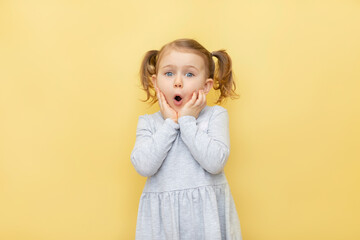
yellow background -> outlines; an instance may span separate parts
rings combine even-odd
[[[0,5],[0,240],[101,240],[134,239],[138,204],[146,178],[137,174],[130,161],[130,154],[134,143],[138,115],[158,111],[158,105],[150,106],[140,101],[146,96],[139,88],[138,74],[140,63],[145,52],[178,38],[195,38],[209,50],[227,49],[232,59],[240,99],[227,101],[223,106],[229,110],[231,135],[231,154],[225,170],[239,215],[244,240],[341,240],[360,239],[360,24],[360,1],[353,0],[335,1],[279,1],[217,1],[213,0],[155,1],[95,1],[1,0]],[[212,106],[217,93],[211,92],[208,103]]]

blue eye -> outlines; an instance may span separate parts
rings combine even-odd
[[[171,72],[166,72],[165,75],[168,76],[172,76],[174,74]]]
[[[195,75],[191,73],[187,73],[186,75],[187,77],[191,77]]]

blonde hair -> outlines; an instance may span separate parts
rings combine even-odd
[[[220,90],[220,95],[216,103],[220,103],[227,97],[235,98],[239,96],[235,92],[236,86],[233,79],[232,62],[230,57],[225,50],[221,50],[210,52],[194,39],[178,39],[164,45],[160,50],[151,50],[146,53],[142,61],[140,71],[140,78],[142,89],[147,93],[147,97],[144,101],[150,100],[151,104],[156,103],[157,99],[153,84],[151,78],[152,74],[157,74],[158,65],[163,54],[166,50],[171,48],[175,49],[191,51],[199,55],[204,59],[208,78],[212,78],[214,82],[213,88],[216,90]],[[212,57],[216,57],[218,61],[216,65]]]

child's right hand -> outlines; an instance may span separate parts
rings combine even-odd
[[[160,108],[161,113],[164,119],[170,118],[171,119],[176,123],[177,123],[178,117],[178,113],[172,108],[170,106],[167,102],[165,97],[161,91],[157,88],[155,88],[156,90],[158,100]]]

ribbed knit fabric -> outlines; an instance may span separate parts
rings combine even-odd
[[[143,176],[148,177],[142,194],[140,198],[136,230],[136,240],[143,240],[218,240],[242,240],[239,219],[226,177],[223,170],[228,158],[230,149],[228,115],[226,109],[220,106],[206,106],[200,113],[198,118],[187,116],[180,117],[177,123],[170,119],[164,120],[160,112],[149,115],[140,116],[138,122],[135,146],[131,154],[131,161],[137,172]]]

